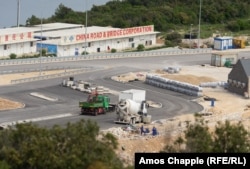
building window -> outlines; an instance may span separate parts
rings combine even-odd
[[[151,45],[152,45],[152,41],[150,40],[151,41],[146,41],[145,44],[146,46]]]
[[[30,42],[30,47],[33,47],[33,42]]]
[[[89,47],[91,47],[91,43],[89,41],[88,46]]]
[[[129,38],[129,42],[133,42],[134,40],[134,38]]]
[[[4,45],[4,50],[7,50],[7,45]]]

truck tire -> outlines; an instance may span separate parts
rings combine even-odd
[[[98,109],[95,109],[94,112],[94,116],[97,116],[98,114]]]
[[[143,123],[143,119],[141,115],[139,118],[139,122],[142,123]]]
[[[85,110],[83,109],[81,109],[81,115],[84,115],[85,114]]]
[[[133,125],[135,124],[135,118],[131,118],[130,120],[130,124]]]

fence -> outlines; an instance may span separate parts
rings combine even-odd
[[[16,65],[23,64],[37,64],[42,63],[61,62],[76,61],[85,60],[104,59],[108,59],[134,57],[147,57],[158,56],[177,55],[183,55],[207,53],[211,53],[213,49],[209,48],[205,48],[207,49],[185,49],[179,50],[181,49],[169,50],[154,51],[136,52],[114,53],[94,54],[93,54],[77,56],[57,57],[42,57],[38,58],[22,59],[4,60],[0,60],[0,66]]]
[[[185,49],[181,50],[177,49],[173,50],[149,51],[141,52],[134,52],[118,53],[114,53],[94,54],[77,56],[59,57],[45,57],[26,59],[1,60],[0,62],[0,66],[6,66],[24,64],[40,64],[42,63],[61,62],[77,61],[84,60],[105,59],[123,58],[134,57],[145,57],[160,56],[175,55],[192,54],[211,53],[212,49],[208,48],[206,49]],[[79,70],[71,71],[49,75],[26,78],[21,79],[11,80],[11,84],[15,84],[28,82],[42,80],[60,77],[73,75],[82,73],[90,71],[97,70],[99,69],[96,69],[80,68]],[[24,70],[16,70],[6,71],[0,72],[0,74],[22,73],[26,72],[37,71],[42,71],[39,69],[28,69]],[[61,67],[61,69],[62,70],[70,69],[66,67]],[[57,68],[58,71],[60,68],[58,67]],[[51,67],[50,70],[52,70]]]

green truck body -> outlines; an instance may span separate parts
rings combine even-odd
[[[96,94],[89,95],[89,97],[87,101],[83,102],[79,102],[79,106],[81,109],[81,114],[93,114],[91,115],[105,114],[107,112],[113,111],[115,110],[115,106],[114,104],[110,104],[110,98],[108,96]]]

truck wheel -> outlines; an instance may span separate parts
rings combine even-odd
[[[130,120],[130,124],[133,124],[131,125],[135,124],[135,118],[131,118]]]
[[[81,109],[81,115],[82,115],[86,114],[84,113],[84,109]]]
[[[94,115],[97,116],[98,114],[98,109],[95,109],[94,111]]]
[[[139,119],[140,124],[141,123],[143,122],[143,118],[141,116]]]

